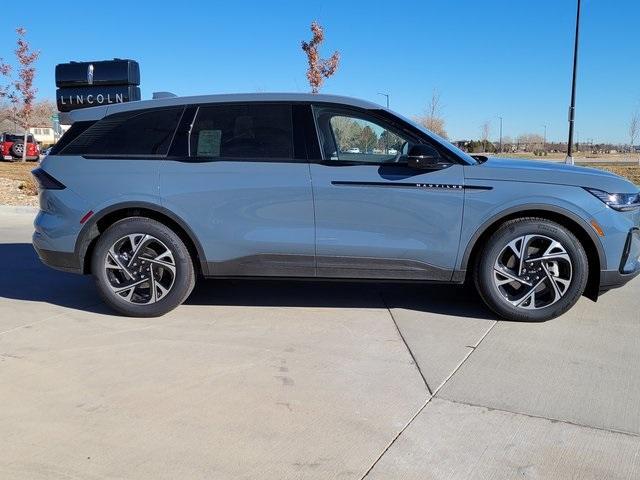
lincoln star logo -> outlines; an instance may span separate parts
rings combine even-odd
[[[94,65],[90,63],[87,69],[87,82],[89,85],[93,85],[94,73]]]

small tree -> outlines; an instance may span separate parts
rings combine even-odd
[[[634,145],[640,129],[640,114],[639,110],[635,110],[632,114],[629,124],[629,128],[628,130],[630,141],[630,149],[632,153],[633,151]]]
[[[485,153],[487,150],[487,143],[490,135],[491,129],[491,125],[489,121],[486,121],[482,123],[481,128],[481,138],[483,146]]]
[[[433,89],[431,99],[425,110],[425,114],[416,118],[417,122],[419,123],[429,130],[444,138],[448,138],[448,137],[445,127],[445,122],[441,115],[441,97],[440,93],[437,89]]]
[[[307,57],[309,67],[307,71],[306,76],[311,87],[312,93],[318,93],[325,79],[333,75],[337,71],[340,55],[338,51],[334,52],[330,58],[326,59],[322,59],[318,51],[320,45],[324,40],[324,33],[323,29],[315,20],[311,25],[312,38],[310,42],[302,41],[301,46]]]
[[[36,72],[35,65],[40,53],[36,51],[32,51],[30,46],[26,39],[26,30],[21,27],[16,29],[17,37],[17,46],[15,52],[19,66],[18,73],[18,78],[14,80],[13,85],[14,91],[8,94],[10,100],[17,120],[19,121],[24,130],[24,144],[22,162],[26,161],[27,149],[28,131],[32,114],[35,97],[37,91],[33,85]]]

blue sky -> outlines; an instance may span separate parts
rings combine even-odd
[[[327,57],[335,48],[341,52],[341,65],[335,76],[326,82],[322,93],[344,94],[384,103],[378,92],[391,93],[391,108],[409,117],[423,112],[434,88],[440,90],[447,129],[452,139],[479,137],[481,124],[488,119],[492,124],[492,137],[498,138],[498,115],[504,116],[504,136],[530,132],[541,133],[546,123],[549,140],[566,140],[575,11],[575,0],[496,0],[348,1],[344,0],[284,1],[149,1],[65,2],[53,8],[50,1],[31,1],[23,20],[18,12],[0,17],[0,56],[11,57],[15,41],[14,26],[25,25],[33,47],[41,50],[37,83],[39,97],[55,99],[54,64],[71,60],[97,60],[115,57],[136,59],[141,63],[142,97],[148,99],[153,91],[168,90],[181,95],[209,93],[270,91],[309,91],[305,78],[306,62],[299,43],[310,36],[308,23],[317,18],[324,27],[327,38],[322,51]],[[640,3],[636,0],[584,0],[576,118],[576,127],[580,140],[627,142],[628,123],[632,110],[640,105],[640,27]]]

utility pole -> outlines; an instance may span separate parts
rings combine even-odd
[[[500,122],[499,131],[499,152],[502,153],[503,149],[502,137],[503,135],[503,118],[502,116],[498,116]]]
[[[378,92],[378,94],[386,97],[386,108],[389,109],[389,100],[390,94],[388,93],[384,93]]]
[[[574,164],[573,153],[573,137],[575,114],[576,79],[577,73],[578,52],[579,44],[579,28],[580,20],[581,0],[577,0],[577,11],[576,20],[575,37],[574,50],[573,67],[572,84],[571,101],[569,111],[569,134],[567,152],[567,156],[564,163],[570,164]]]

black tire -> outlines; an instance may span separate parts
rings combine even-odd
[[[506,320],[537,322],[545,321],[557,317],[569,310],[579,299],[585,290],[589,273],[589,267],[586,253],[580,241],[567,229],[559,224],[543,218],[527,217],[507,221],[490,237],[480,252],[475,264],[474,275],[476,287],[481,297],[490,309]],[[537,235],[549,238],[560,243],[564,249],[570,260],[571,276],[570,283],[555,302],[536,309],[525,309],[521,307],[514,306],[496,284],[494,280],[494,267],[498,258],[509,243],[525,235]],[[538,272],[534,274],[543,278],[544,273]],[[532,284],[537,282],[530,278]],[[553,295],[553,291],[547,295]]]
[[[165,225],[155,220],[143,217],[130,217],[119,221],[110,226],[99,238],[93,252],[91,266],[98,290],[105,303],[123,315],[134,317],[154,317],[163,315],[172,310],[184,302],[194,288],[195,282],[195,275],[193,262],[188,250],[184,243],[177,234]],[[122,238],[133,234],[144,234],[149,235],[160,241],[172,254],[175,271],[173,282],[165,296],[152,303],[132,303],[116,293],[112,290],[113,280],[109,278],[105,265],[109,249]],[[165,274],[160,266],[160,275]],[[150,289],[150,284],[143,284],[142,288],[146,285]]]

